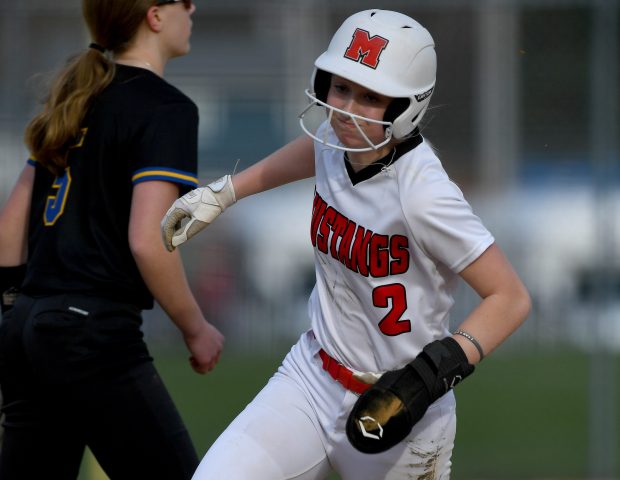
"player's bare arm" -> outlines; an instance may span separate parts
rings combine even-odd
[[[0,306],[2,313],[8,311],[13,305],[26,273],[27,245],[29,214],[34,178],[34,168],[30,165],[26,165],[12,191],[0,215]]]
[[[477,341],[485,356],[489,354],[494,350],[525,321],[531,307],[530,297],[525,287],[509,262],[497,244],[493,244],[479,257],[462,271],[460,275],[482,298],[481,302],[462,323],[457,329],[470,335]],[[480,353],[474,342],[462,335],[454,335],[454,339],[459,343],[465,352],[470,363],[474,364],[480,362]]]
[[[282,185],[314,176],[315,171],[314,156],[314,147],[312,139],[304,135],[297,138],[255,164],[236,175],[232,178],[237,200],[247,196],[262,192]]]
[[[10,266],[21,265],[26,261],[27,253],[27,244],[28,222],[33,183],[34,181],[34,168],[30,165],[26,165],[23,170],[8,199],[0,215],[0,265],[5,266]]]
[[[158,222],[166,209],[178,194],[178,187],[171,183],[154,181],[137,184],[134,189],[129,229],[129,240],[133,255],[146,284],[156,300],[182,333],[186,344],[192,355],[191,364],[197,372],[204,373],[212,369],[217,362],[223,346],[224,338],[218,330],[206,321],[192,294],[184,273],[182,262],[178,251],[171,255],[167,255],[161,242]]]
[[[161,237],[167,250],[172,251],[208,226],[227,208],[242,198],[302,179],[308,178],[314,175],[314,149],[312,140],[304,136],[296,139],[262,160],[234,176],[227,175],[206,186],[195,189],[174,201],[161,221]]]

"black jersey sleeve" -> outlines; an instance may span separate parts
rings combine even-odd
[[[182,194],[198,185],[197,170],[197,144],[198,112],[196,107],[191,101],[160,106],[150,112],[136,148],[136,152],[131,161],[132,175],[132,181],[134,185],[141,182],[157,180],[169,181],[179,185]]]

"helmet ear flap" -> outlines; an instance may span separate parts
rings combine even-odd
[[[329,90],[331,84],[331,80],[332,74],[320,69],[316,69],[314,77],[314,84],[313,86],[316,98],[322,102],[326,102]]]
[[[392,122],[408,109],[411,102],[409,98],[396,98],[387,106],[384,116],[384,121]]]
[[[411,100],[408,98],[395,98],[387,107],[384,116],[383,120],[387,122],[394,124],[395,120],[401,115],[409,108],[411,104]]]

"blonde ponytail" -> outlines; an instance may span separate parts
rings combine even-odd
[[[115,64],[99,51],[89,48],[86,52],[71,59],[54,80],[42,111],[33,118],[25,130],[25,142],[33,158],[56,175],[62,174],[67,165],[68,149],[77,141],[84,118],[93,102],[94,98],[102,92],[112,80],[115,70]]]
[[[113,58],[128,49],[149,8],[156,4],[156,0],[81,0],[84,19],[94,42],[85,52],[71,59],[54,80],[50,89],[42,111],[33,118],[25,130],[25,142],[32,156],[42,165],[56,175],[61,175],[67,166],[67,159],[70,148],[77,142],[85,117],[97,96],[111,83],[115,73],[115,65]]]

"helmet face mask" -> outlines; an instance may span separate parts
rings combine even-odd
[[[325,104],[331,74],[342,77],[380,94],[394,99],[395,106],[390,105],[384,121],[386,140],[377,145],[367,140],[368,148],[351,150],[340,145],[340,149],[352,151],[366,151],[375,150],[388,143],[392,138],[401,139],[412,133],[422,118],[428,106],[435,85],[436,61],[433,39],[427,30],[410,17],[396,12],[372,9],[360,12],[349,17],[335,33],[326,51],[317,58],[311,81],[311,89],[307,93],[312,104],[299,116],[302,129],[316,140],[324,142],[312,135],[304,124],[304,115],[312,106],[319,106],[330,111],[331,107]],[[377,122],[370,119],[364,121]]]
[[[378,149],[388,144],[392,138],[392,122],[377,120],[355,114],[336,108],[317,98],[316,94],[306,89],[304,94],[309,98],[311,103],[299,114],[301,128],[307,135],[329,147],[339,150],[354,152],[364,152]],[[305,115],[309,110],[316,107],[321,107],[325,109],[327,113],[327,120],[330,124],[333,114],[336,113],[349,117],[351,121],[355,126],[360,136],[368,145],[368,147],[357,148],[349,147],[339,144],[330,143],[326,138],[319,138],[308,128],[304,121]],[[362,125],[369,125],[367,124],[383,125],[385,130],[385,139],[378,143],[373,142],[366,134],[363,130]]]

